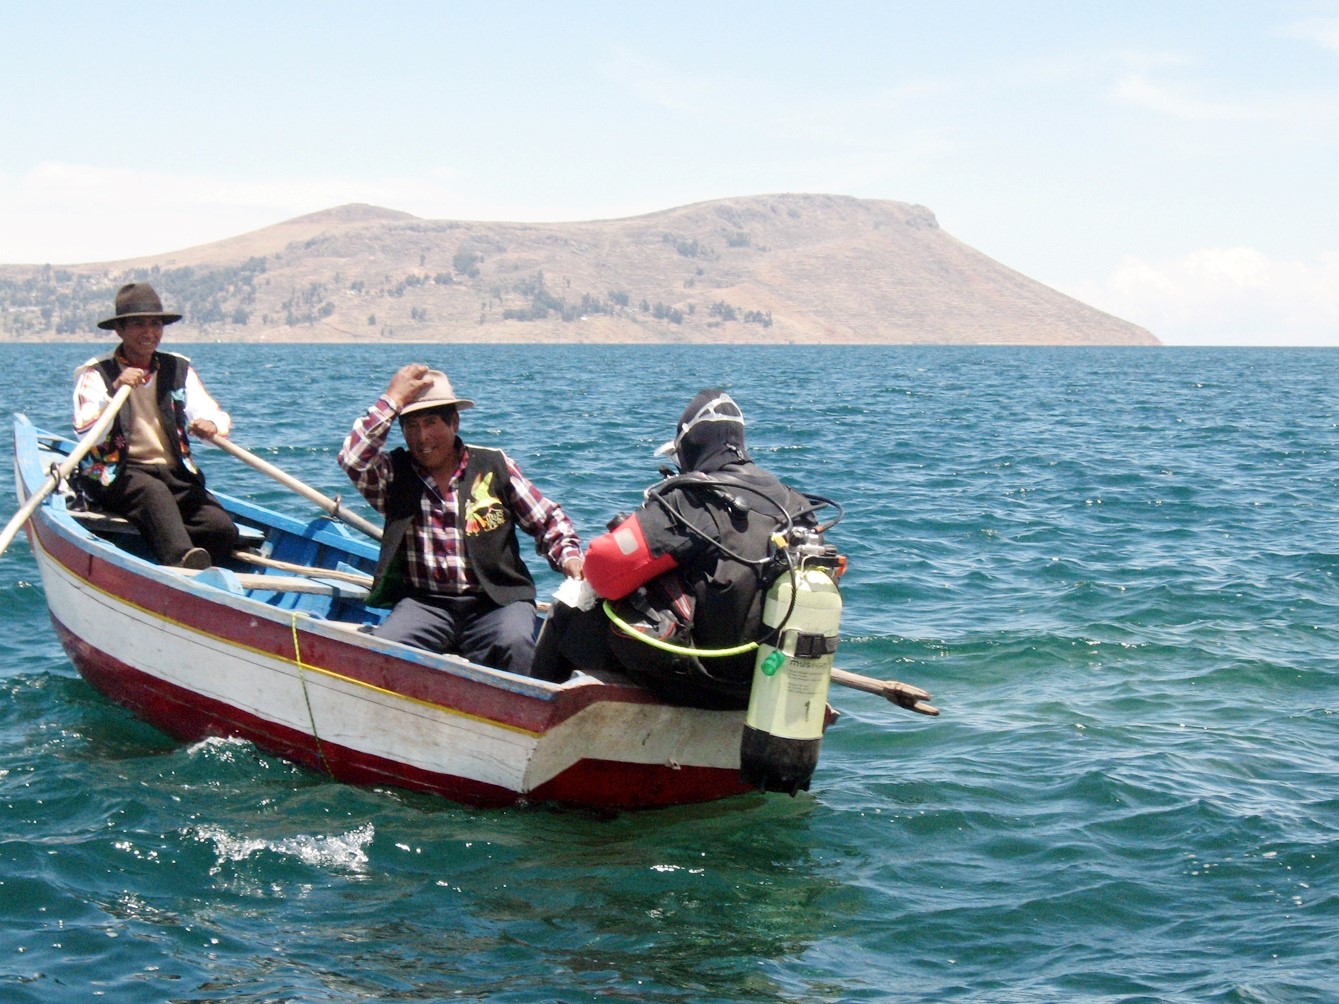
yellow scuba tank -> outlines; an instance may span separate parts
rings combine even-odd
[[[824,545],[820,542],[802,542],[787,549],[791,564],[773,583],[765,599],[762,619],[768,640],[759,645],[741,745],[741,780],[764,791],[784,791],[792,795],[798,790],[807,790],[817,763],[824,727],[833,659],[838,643],[842,603],[836,579],[840,560],[834,547]]]

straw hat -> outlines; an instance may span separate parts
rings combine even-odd
[[[423,376],[432,381],[431,386],[426,389],[416,398],[400,409],[400,418],[415,412],[435,408],[453,406],[460,410],[473,407],[474,401],[457,397],[445,373],[438,370],[430,370]]]

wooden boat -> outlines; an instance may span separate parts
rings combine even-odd
[[[26,526],[56,633],[77,670],[99,692],[170,735],[189,742],[212,736],[243,737],[264,750],[347,782],[413,789],[478,807],[547,802],[614,809],[656,807],[718,799],[750,790],[738,779],[743,712],[672,707],[625,681],[581,674],[562,684],[547,683],[378,639],[366,631],[383,613],[364,606],[367,576],[375,563],[376,545],[324,516],[307,522],[226,494],[215,493],[237,522],[252,561],[198,571],[159,566],[124,519],[79,510],[73,496],[54,490],[34,511]],[[14,424],[16,485],[20,500],[26,502],[76,444],[39,430],[20,414]]]

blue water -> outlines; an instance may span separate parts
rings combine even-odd
[[[0,1001],[487,1001],[1314,1002],[1339,1000],[1339,533],[1339,352],[1316,350],[383,346],[375,347],[205,346],[188,349],[236,422],[235,440],[326,492],[348,494],[333,457],[350,422],[407,360],[438,364],[479,407],[462,417],[467,439],[506,447],[591,536],[654,477],[653,451],[698,388],[721,383],[742,403],[757,458],[800,487],[844,501],[847,516],[832,535],[850,557],[840,666],[929,688],[943,716],[923,719],[862,693],[833,690],[842,718],[829,733],[812,792],[605,818],[541,808],[481,812],[406,793],[341,786],[232,741],[180,746],[104,701],[77,677],[54,639],[24,539],[0,561]],[[0,401],[41,424],[66,429],[71,371],[90,346],[0,347]],[[310,505],[218,451],[202,451],[214,484],[300,513]],[[0,476],[5,518],[15,509],[9,461]]]

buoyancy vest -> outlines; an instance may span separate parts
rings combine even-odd
[[[155,374],[156,401],[168,445],[179,466],[187,475],[203,485],[206,480],[191,456],[185,402],[185,386],[190,363],[186,357],[167,352],[154,352],[150,368]],[[116,417],[105,440],[93,448],[80,464],[80,473],[91,482],[105,489],[113,489],[125,470],[129,438],[122,421],[123,412]],[[94,365],[102,374],[108,389],[113,386],[123,367],[113,351],[99,358]]]
[[[485,594],[499,606],[518,601],[534,602],[536,595],[535,583],[521,556],[514,516],[502,498],[502,486],[510,476],[502,450],[467,445],[468,457],[465,471],[458,483],[457,523],[466,563]],[[387,490],[384,531],[372,590],[367,602],[369,606],[388,607],[413,591],[404,569],[406,538],[421,510],[422,496],[429,489],[415,469],[407,450],[398,447],[391,452],[392,478]]]
[[[750,461],[702,475],[681,475],[677,486],[663,493],[664,505],[652,500],[637,510],[647,545],[653,554],[672,554],[679,567],[664,574],[679,577],[685,591],[695,599],[692,627],[693,645],[705,649],[729,648],[757,639],[762,629],[762,609],[767,587],[764,569],[733,560],[684,528],[678,520],[684,519],[730,551],[758,561],[770,554],[770,536],[785,524],[780,508],[802,525],[814,524],[811,501]],[[703,660],[704,668],[713,676],[747,687],[752,674],[754,655],[748,654]],[[713,481],[725,482],[726,488],[710,487]],[[743,487],[733,491],[727,486],[733,481]],[[680,515],[670,516],[667,507]],[[701,479],[702,487],[691,483]]]

